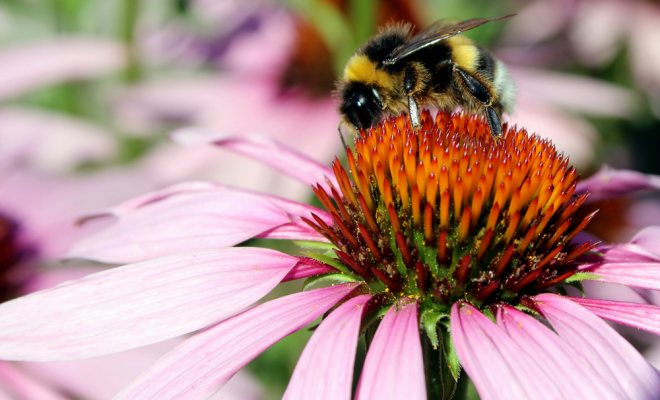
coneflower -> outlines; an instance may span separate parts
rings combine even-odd
[[[218,138],[215,143],[264,160],[313,186],[325,210],[272,196],[206,183],[182,184],[129,201],[112,210],[118,223],[73,248],[72,256],[130,264],[0,305],[0,358],[39,361],[84,358],[125,350],[204,329],[167,354],[120,394],[118,398],[202,398],[214,392],[237,371],[276,341],[322,317],[294,372],[284,397],[291,399],[419,399],[461,396],[461,370],[465,371],[483,399],[546,399],[571,398],[654,399],[660,392],[660,376],[629,343],[604,322],[603,318],[660,334],[660,307],[567,296],[566,287],[591,279],[651,289],[660,289],[658,253],[647,249],[648,237],[657,237],[657,230],[644,231],[632,243],[610,247],[577,238],[592,216],[578,218],[576,213],[589,195],[577,190],[578,174],[550,143],[516,128],[505,128],[503,137],[493,140],[484,121],[470,116],[425,113],[422,129],[414,132],[403,117],[389,119],[370,131],[362,132],[346,150],[346,167],[336,160],[331,171],[279,145],[264,141]],[[304,251],[287,254],[267,248],[231,247],[255,237],[296,241]],[[257,305],[251,305],[282,281],[307,278],[307,290]],[[357,382],[353,382],[357,343],[363,334],[369,347]]]

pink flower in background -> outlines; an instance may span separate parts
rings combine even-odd
[[[598,246],[577,236],[591,218],[574,218],[591,190],[595,196],[605,195],[630,182],[622,172],[607,185],[586,183],[578,187],[576,172],[548,141],[508,128],[502,140],[494,142],[485,123],[470,117],[425,114],[422,131],[413,133],[402,118],[390,120],[355,141],[355,150],[347,149],[348,170],[336,162],[331,170],[267,138],[213,137],[190,131],[178,134],[179,141],[208,142],[266,162],[274,168],[315,187],[315,192],[326,210],[271,195],[199,181],[180,184],[130,200],[109,210],[116,223],[75,245],[69,255],[124,265],[0,305],[0,358],[39,361],[79,359],[113,353],[193,333],[119,394],[118,398],[202,398],[214,392],[247,363],[283,337],[324,316],[302,354],[284,398],[351,398],[357,339],[370,329],[368,350],[357,385],[357,399],[424,399],[445,393],[430,373],[457,374],[462,366],[483,398],[654,398],[660,390],[660,375],[634,348],[602,320],[609,320],[659,334],[660,307],[563,295],[561,290],[550,290],[567,281],[576,284],[586,279],[654,290],[660,289],[659,257],[653,249],[658,237],[657,229],[645,231],[629,244]],[[308,277],[307,290],[254,305],[279,283]],[[253,237],[295,241],[301,249],[287,253],[266,248],[235,246]]]
[[[514,56],[510,52],[502,51],[503,59],[508,62],[511,75],[517,87],[517,104],[512,114],[507,117],[508,121],[525,127],[531,131],[547,132],[548,139],[552,140],[559,150],[567,154],[572,164],[581,170],[590,168],[594,160],[594,148],[599,145],[600,138],[594,126],[581,115],[612,118],[627,118],[634,115],[641,106],[632,91],[623,87],[600,80],[583,76],[526,67],[516,65]]]
[[[314,98],[297,91],[282,91],[280,77],[291,52],[296,33],[294,15],[280,5],[257,1],[253,2],[194,2],[193,13],[213,28],[209,38],[171,26],[163,32],[160,26],[154,27],[153,36],[144,45],[151,50],[147,53],[156,63],[165,55],[171,56],[174,43],[181,43],[181,54],[171,61],[178,68],[189,68],[190,64],[211,63],[211,68],[197,74],[164,74],[115,92],[113,98],[117,119],[124,130],[140,135],[148,135],[172,124],[192,124],[237,135],[247,133],[268,136],[316,159],[329,161],[337,149],[337,127],[339,122],[334,101],[328,96]],[[199,177],[219,179],[226,183],[249,189],[265,190],[292,198],[303,199],[310,194],[307,188],[296,184],[258,163],[225,152],[218,156],[215,152],[217,168],[204,167]],[[166,149],[174,157],[195,161],[200,153]],[[311,118],[320,127],[317,134],[299,135]]]
[[[81,129],[75,124],[57,124],[65,118],[47,121],[30,117],[22,110],[6,108],[0,112],[0,119],[5,122],[0,130],[4,143],[16,143],[21,145],[3,147],[3,163],[0,167],[0,284],[0,302],[104,270],[97,265],[71,263],[59,266],[58,257],[88,231],[75,226],[75,221],[79,216],[147,190],[152,190],[170,177],[156,173],[151,167],[155,159],[131,168],[114,168],[92,173],[73,175],[61,174],[90,159],[90,146],[96,138],[94,129]],[[0,363],[0,398],[33,399],[63,399],[67,398],[104,399],[109,398],[162,355],[177,345],[176,340],[130,351],[83,361],[50,363]],[[226,399],[262,399],[264,394],[248,374],[240,374],[219,394]],[[45,125],[53,136],[52,141],[43,135]]]
[[[649,94],[652,100],[651,104],[657,114],[660,95],[660,74],[656,67],[660,61],[660,53],[656,44],[660,36],[660,7],[652,1],[638,0],[595,0],[563,1],[559,4],[555,1],[535,0],[518,12],[518,16],[507,25],[504,39],[512,44],[520,50],[509,52],[517,59],[527,63],[536,58],[544,65],[565,65],[576,60],[589,67],[601,66],[613,62],[614,58],[621,53],[621,48],[625,47],[629,54],[629,63],[638,88]],[[534,53],[542,56],[534,57]]]
[[[70,171],[83,162],[106,160],[116,154],[117,146],[108,130],[87,120],[72,115],[27,105],[12,104],[0,106],[0,140],[3,144],[0,148],[0,168],[11,168],[19,165],[49,173]],[[0,100],[7,102],[35,91],[66,82],[97,79],[119,71],[125,63],[124,49],[122,45],[111,40],[82,37],[59,37],[46,40],[30,41],[2,49],[0,53]]]

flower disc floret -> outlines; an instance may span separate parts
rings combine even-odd
[[[314,188],[316,195],[333,217],[332,226],[316,216],[308,222],[336,246],[336,258],[349,270],[368,283],[373,292],[420,299],[422,304],[449,305],[457,301],[467,301],[478,306],[499,302],[516,303],[526,294],[535,294],[576,274],[576,259],[594,246],[590,243],[575,244],[571,241],[589,222],[593,214],[581,219],[575,218],[575,212],[587,198],[586,194],[574,196],[578,175],[568,161],[549,141],[515,128],[505,126],[502,138],[493,138],[486,123],[476,116],[425,113],[420,130],[413,130],[404,117],[391,118],[356,137],[353,148],[346,147],[347,169],[336,159],[332,167],[339,187],[325,190],[319,184]]]

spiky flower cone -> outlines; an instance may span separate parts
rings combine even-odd
[[[414,131],[403,117],[389,119],[377,128],[364,132],[355,140],[354,149],[346,148],[348,171],[336,159],[333,166],[339,187],[328,193],[319,184],[314,191],[335,221],[331,227],[318,218],[308,222],[337,246],[336,257],[350,270],[364,279],[376,293],[388,292],[393,297],[418,298],[423,306],[444,309],[457,301],[466,301],[479,307],[501,301],[517,303],[523,295],[536,293],[565,280],[576,272],[575,259],[590,249],[592,244],[573,245],[570,240],[587,225],[593,214],[579,220],[573,217],[587,195],[573,196],[578,173],[550,142],[521,130],[506,128],[501,138],[494,139],[483,121],[475,117],[438,113],[435,118],[426,112],[421,130]]]

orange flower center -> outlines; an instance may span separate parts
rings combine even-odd
[[[449,304],[462,299],[478,305],[500,301],[517,302],[522,295],[541,291],[566,279],[576,272],[576,259],[592,248],[592,243],[575,244],[570,241],[588,224],[593,214],[579,220],[573,217],[588,195],[574,196],[578,175],[575,170],[550,142],[525,131],[506,127],[501,138],[494,140],[485,121],[474,116],[424,113],[422,128],[415,132],[404,117],[392,118],[356,137],[353,149],[346,148],[348,171],[336,159],[333,166],[339,187],[327,192],[318,185],[314,189],[320,201],[333,217],[334,223],[331,227],[313,214],[314,221],[307,221],[335,245],[338,260],[371,286],[372,291],[424,299],[436,304]]]

